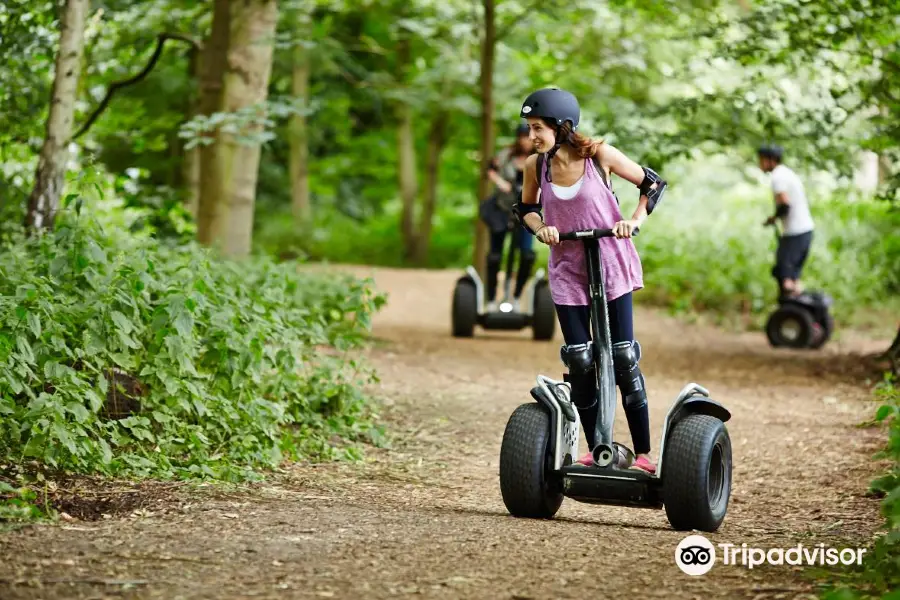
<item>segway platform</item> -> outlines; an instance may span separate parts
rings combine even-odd
[[[511,305],[508,311],[502,311],[506,307],[501,306],[499,311],[491,312],[486,312],[478,316],[478,322],[484,329],[493,330],[519,330],[529,326],[531,323],[531,316],[527,313],[513,311]]]
[[[662,483],[658,478],[644,471],[606,467],[572,464],[561,469],[563,481],[563,494],[569,498],[584,503],[660,509],[663,505],[662,498]]]

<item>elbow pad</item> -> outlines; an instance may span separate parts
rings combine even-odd
[[[784,217],[788,214],[789,210],[789,205],[777,203],[776,206],[775,217]]]
[[[650,215],[657,204],[661,201],[668,184],[656,172],[651,169],[646,167],[642,167],[644,172],[644,178],[638,187],[642,196],[645,195],[648,197],[647,214]],[[658,184],[655,189],[650,189],[654,184]]]
[[[522,225],[534,236],[534,232],[525,223],[524,219],[526,214],[533,212],[538,214],[543,219],[541,211],[543,206],[539,203],[530,204],[519,202],[513,205],[513,213],[515,216],[517,221]]]

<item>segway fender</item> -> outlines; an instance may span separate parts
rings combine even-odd
[[[671,405],[664,421],[661,439],[659,456],[656,476],[662,478],[663,458],[666,448],[669,433],[677,422],[686,416],[692,414],[704,414],[715,417],[724,423],[731,419],[731,413],[722,404],[710,398],[708,390],[701,385],[691,382],[684,387]]]
[[[485,314],[484,297],[484,285],[477,271],[473,266],[470,265],[466,267],[465,274],[458,279],[457,282],[464,281],[469,281],[476,287],[477,309],[477,313],[479,317]]]
[[[549,412],[551,424],[551,433],[549,441],[554,470],[559,470],[574,461],[576,457],[580,432],[580,419],[569,397],[569,388],[567,384],[540,375],[536,378],[538,385],[532,388],[530,392],[532,397]]]
[[[680,412],[673,421],[673,423],[686,414],[703,414],[715,417],[723,422],[727,422],[731,417],[730,411],[717,401],[707,397],[699,396],[693,396],[686,399],[682,404]]]

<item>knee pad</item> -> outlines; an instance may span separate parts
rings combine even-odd
[[[532,250],[528,249],[522,249],[521,252],[521,260],[522,264],[529,263],[533,263],[536,258],[536,252]]]
[[[490,267],[497,267],[501,264],[502,255],[499,253],[489,253],[487,257],[487,265]]]
[[[587,342],[588,343],[573,345],[562,345],[560,351],[560,357],[562,362],[569,370],[572,375],[578,375],[590,372],[594,366],[593,343]]]
[[[626,410],[640,408],[646,405],[647,398],[644,383],[644,379],[639,367],[639,363],[641,356],[640,344],[635,340],[620,342],[613,344],[613,363],[616,381],[623,395],[623,405]]]

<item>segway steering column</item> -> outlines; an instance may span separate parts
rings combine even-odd
[[[594,462],[601,467],[610,466],[616,459],[617,453],[613,444],[613,432],[617,398],[608,310],[605,295],[605,282],[597,239],[615,236],[613,229],[591,229],[561,233],[559,237],[560,241],[582,240],[584,245],[589,282],[591,326],[596,378],[595,392],[598,405],[598,414],[595,426],[595,447],[591,449]],[[631,235],[636,235],[640,229],[636,228]]]

